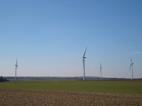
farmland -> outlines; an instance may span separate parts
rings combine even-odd
[[[0,84],[0,88],[11,88],[28,89],[40,89],[57,90],[75,91],[81,91],[98,92],[102,92],[117,93],[134,94],[142,94],[142,81],[121,81],[113,80],[115,81],[109,80],[88,80],[84,81],[77,79],[29,79],[25,80],[10,80],[10,82]]]
[[[14,105],[19,105],[24,106],[25,104],[30,106],[41,105],[93,105],[136,105],[141,106],[142,104],[142,81],[121,81],[113,80],[115,81],[109,80],[92,80],[82,81],[78,79],[29,79],[25,80],[10,80],[10,82],[2,83],[0,83],[0,105],[7,105],[5,106],[11,105],[16,106]]]

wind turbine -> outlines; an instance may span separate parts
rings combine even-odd
[[[82,59],[83,57],[83,72],[84,70],[83,76],[83,80],[85,80],[85,57],[86,59],[85,55],[87,50],[87,47],[84,53]]]
[[[132,59],[130,57],[130,65],[129,72],[132,67],[132,80],[133,78],[133,64],[135,63],[132,63]]]
[[[100,64],[100,76],[101,74],[100,79],[102,79],[102,64]]]
[[[17,70],[18,66],[17,57],[16,59],[15,70],[15,78],[16,80]]]

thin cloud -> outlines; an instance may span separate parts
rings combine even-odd
[[[142,54],[142,52],[133,52],[132,55],[135,55]]]

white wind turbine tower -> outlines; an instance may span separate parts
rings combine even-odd
[[[135,63],[132,63],[132,59],[130,57],[130,65],[129,72],[132,67],[132,80],[133,78],[133,64]]]
[[[86,59],[85,55],[87,50],[87,47],[84,53],[82,59],[83,57],[83,69],[84,73],[83,76],[83,80],[85,80],[85,57]]]
[[[102,79],[102,64],[100,64],[100,79]]]
[[[15,80],[16,78],[17,72],[18,64],[17,60],[16,58],[15,70]]]

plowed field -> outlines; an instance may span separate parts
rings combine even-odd
[[[108,93],[90,92],[72,91],[49,90],[45,90],[27,89],[20,89],[0,88],[0,106],[142,106],[142,95],[138,94],[126,94],[112,93]]]

